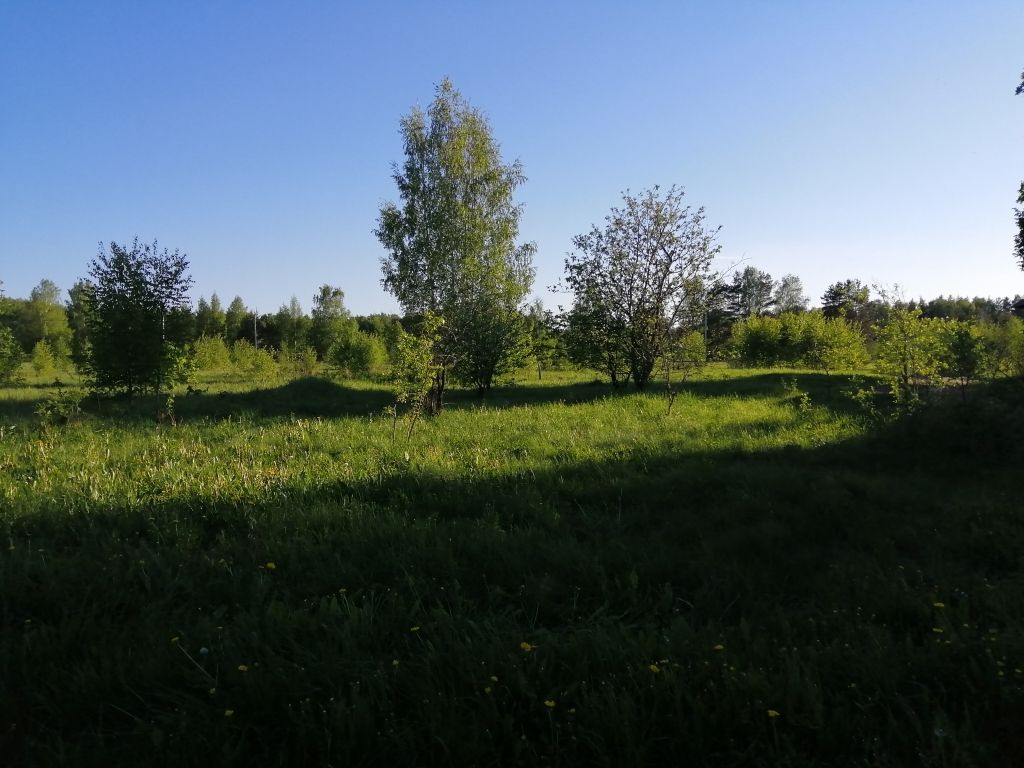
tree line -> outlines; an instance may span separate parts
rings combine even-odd
[[[800,278],[789,273],[778,280],[755,267],[716,271],[718,228],[674,186],[625,193],[600,224],[574,238],[558,288],[571,296],[569,308],[555,312],[526,300],[533,286],[535,245],[519,239],[521,211],[514,194],[526,179],[520,162],[504,163],[487,118],[445,79],[427,110],[415,108],[400,121],[404,160],[392,168],[399,199],[382,205],[374,232],[383,247],[382,286],[398,300],[404,315],[352,316],[345,307],[342,287],[324,284],[314,293],[309,314],[296,296],[274,313],[259,314],[236,295],[226,308],[216,294],[200,297],[194,309],[187,296],[193,286],[185,254],[140,241],[104,244],[63,300],[55,284],[44,279],[26,299],[0,298],[0,364],[8,374],[28,356],[37,372],[74,364],[97,390],[139,392],[186,380],[192,370],[232,367],[258,378],[282,368],[308,374],[324,364],[346,376],[390,376],[409,407],[439,411],[450,379],[486,393],[496,380],[530,363],[541,377],[546,367],[568,363],[604,372],[613,384],[645,388],[659,369],[685,369],[712,359],[733,359],[745,365],[800,365],[826,370],[858,367],[887,347],[887,329],[910,317],[917,325],[941,319],[946,349],[977,339],[987,360],[1012,358],[1018,332],[1012,312],[1024,310],[1022,301],[948,298],[907,302],[872,296],[869,288],[853,278],[836,282],[821,296],[821,308],[810,311]],[[906,382],[953,369],[935,361],[901,374]]]

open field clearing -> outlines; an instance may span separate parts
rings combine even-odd
[[[42,429],[32,410],[50,392],[42,385],[0,390],[0,754],[28,764],[102,765],[154,752],[153,763],[392,765],[411,764],[1004,765],[1024,757],[1024,617],[1020,491],[1024,410],[1013,386],[976,394],[968,411],[950,401],[902,421],[868,422],[843,393],[847,376],[718,368],[683,386],[669,414],[663,392],[621,394],[572,374],[549,374],[545,382],[496,389],[487,400],[456,390],[445,412],[418,422],[410,438],[382,412],[391,399],[387,389],[309,377],[264,390],[210,377],[203,393],[176,397],[177,426],[155,423],[150,400],[86,402],[86,412],[71,425]]]

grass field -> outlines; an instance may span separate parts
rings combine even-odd
[[[29,765],[560,765],[939,766],[1024,764],[1024,524],[1021,519],[1024,411],[1017,389],[976,393],[967,407],[950,402],[901,421],[868,423],[841,392],[846,378],[795,372],[715,370],[684,387],[669,415],[662,392],[622,394],[570,373],[495,391],[487,400],[457,391],[440,417],[420,422],[409,441],[381,412],[391,399],[385,387],[306,378],[259,391],[231,379],[209,379],[204,393],[177,397],[178,426],[154,423],[152,401],[89,401],[82,419],[66,427],[42,429],[33,409],[51,391],[43,385],[0,389],[0,760]]]

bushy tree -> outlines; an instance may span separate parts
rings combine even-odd
[[[935,384],[940,367],[941,342],[939,321],[922,318],[920,308],[911,309],[899,303],[891,309],[886,323],[875,327],[876,343],[876,370],[889,381],[894,397],[899,404],[912,407],[920,401],[922,393]]]
[[[646,387],[657,360],[662,356],[673,333],[688,325],[696,325],[706,284],[711,283],[710,264],[718,249],[714,242],[718,230],[707,229],[703,207],[695,210],[683,203],[684,191],[674,186],[664,192],[657,187],[635,195],[625,192],[622,208],[612,208],[602,228],[594,226],[590,232],[574,238],[575,251],[566,258],[565,283],[575,300],[568,319],[574,346],[592,344],[587,357],[608,362],[607,370],[623,360],[637,388]]]
[[[344,292],[339,288],[324,284],[319,289],[313,300],[309,333],[309,341],[321,361],[326,358],[331,349],[342,343],[354,333],[357,327],[344,306]]]
[[[982,333],[977,326],[967,321],[959,320],[944,320],[939,327],[940,342],[939,363],[939,374],[954,381],[960,390],[962,399],[966,400],[967,388],[974,382],[980,379],[987,368],[986,349]]]
[[[734,274],[727,296],[730,313],[737,318],[746,318],[764,314],[775,304],[774,293],[774,283],[771,275],[752,266],[747,266],[741,271]]]
[[[785,313],[778,316],[752,317],[734,324],[731,346],[738,361],[745,366],[770,367],[781,365],[809,368],[829,372],[841,369],[855,369],[867,363],[867,352],[860,326],[841,317],[826,318],[821,311]]]
[[[94,386],[104,389],[119,389],[132,394],[148,387],[158,390],[186,340],[169,336],[167,319],[177,310],[188,306],[187,292],[192,283],[186,256],[178,251],[159,250],[156,242],[143,245],[136,237],[128,247],[112,241],[107,249],[102,246],[89,268],[89,283],[86,294],[91,305],[88,314],[90,349],[88,367]]]
[[[850,320],[863,321],[865,310],[870,298],[870,289],[858,280],[849,279],[844,281],[834,283],[828,287],[821,300],[823,313],[827,317],[834,317],[843,316]]]
[[[56,362],[69,356],[71,332],[69,327],[65,308],[62,302],[60,289],[52,281],[44,279],[31,291],[29,299],[24,305],[25,318],[22,325],[26,332],[26,338],[22,341],[26,349],[32,349],[41,341],[45,341]]]
[[[86,369],[91,354],[89,336],[89,329],[92,323],[90,316],[95,304],[92,295],[90,283],[85,280],[77,280],[68,292],[69,297],[66,306],[66,315],[70,331],[70,356],[75,365],[82,369]]]
[[[418,419],[423,412],[437,412],[441,406],[433,400],[440,397],[443,391],[437,388],[438,366],[435,346],[440,343],[444,319],[427,312],[420,321],[417,335],[402,331],[398,339],[396,359],[390,375],[395,397],[394,416],[396,425],[402,405],[406,408],[409,420],[408,433],[410,437]]]
[[[290,348],[295,349],[306,346],[308,342],[308,334],[310,326],[310,320],[305,314],[297,297],[292,296],[287,305],[282,305],[274,317],[274,322],[279,337],[278,345],[280,349]]]
[[[521,209],[512,196],[525,179],[520,163],[504,164],[486,118],[466,101],[447,79],[437,87],[435,99],[427,110],[414,109],[400,121],[406,161],[393,174],[402,202],[383,205],[375,234],[388,252],[382,260],[384,287],[396,297],[406,313],[420,315],[430,313],[444,319],[436,346],[434,396],[430,398],[430,409],[441,407],[447,372],[454,369],[458,376],[486,390],[502,365],[520,349],[524,329],[519,308],[532,283],[534,244],[517,244]]]
[[[204,336],[196,340],[193,345],[193,355],[197,369],[205,371],[220,371],[229,369],[232,364],[230,350],[221,336],[208,337]]]
[[[233,343],[231,347],[231,360],[236,370],[253,380],[262,383],[275,379],[279,374],[277,362],[269,350],[262,348],[258,348],[244,339]]]
[[[386,373],[389,363],[389,354],[384,341],[376,335],[356,331],[333,348],[330,354],[330,362],[344,375],[356,378],[376,378]]]
[[[0,383],[6,383],[12,380],[16,376],[24,358],[24,354],[19,343],[10,329],[0,324]]]
[[[227,342],[231,343],[240,338],[244,337],[251,328],[251,315],[240,296],[235,296],[225,312],[224,325],[224,337]],[[250,321],[247,325],[248,318]]]
[[[798,276],[786,273],[776,285],[773,294],[774,309],[780,314],[806,311],[809,300],[804,294],[802,282]]]

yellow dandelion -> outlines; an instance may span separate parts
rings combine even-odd
[[[938,609],[941,609],[945,608],[945,604],[942,602],[934,602],[932,606]]]
[[[224,714],[225,717],[230,717],[234,715],[235,711],[232,709],[225,709]]]
[[[725,646],[721,644],[717,644],[713,646],[712,650],[717,651],[723,651],[725,650]]]
[[[268,570],[275,570],[276,566],[275,562],[271,561],[265,564],[265,568]]]
[[[524,652],[527,653],[531,652],[537,648],[537,646],[530,643],[526,641],[524,641],[519,644],[520,649]]]
[[[238,665],[237,670],[244,673],[249,671],[249,667],[245,664],[242,664]]]
[[[544,705],[549,709],[555,708],[556,704],[557,703],[553,700],[544,700]]]
[[[767,709],[767,716],[773,719],[779,717],[781,713],[779,711],[772,709]]]
[[[652,663],[647,666],[650,671],[651,672],[656,674],[661,672],[661,670],[657,664]]]

